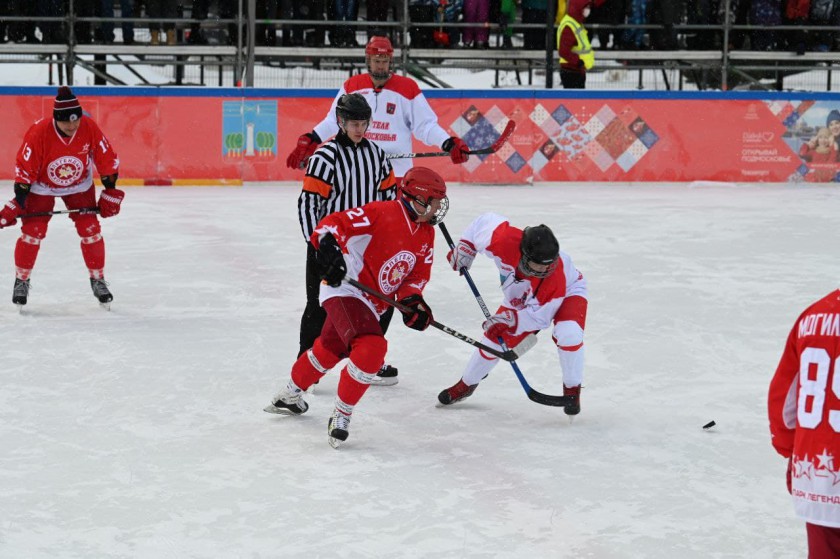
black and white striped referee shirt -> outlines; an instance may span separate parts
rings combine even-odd
[[[364,138],[357,146],[342,131],[337,136],[317,149],[309,160],[301,194],[298,203],[299,218],[303,235],[308,242],[318,223],[322,218],[335,212],[351,209],[374,201],[393,200],[396,196],[396,180],[391,165],[380,147]]]

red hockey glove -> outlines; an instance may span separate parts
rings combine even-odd
[[[461,164],[466,162],[469,157],[469,148],[465,142],[456,136],[453,136],[446,140],[442,145],[442,149],[448,152],[452,162],[455,164]]]
[[[119,215],[121,203],[125,195],[124,191],[114,188],[110,189],[106,189],[101,193],[98,204],[101,217],[106,218]]]
[[[495,341],[507,334],[513,335],[518,325],[518,316],[515,310],[506,309],[491,317],[484,322],[482,326],[488,339]]]
[[[476,256],[476,249],[474,245],[468,241],[460,240],[454,250],[450,250],[446,258],[454,270],[463,273],[460,269],[469,270]]]
[[[22,209],[15,199],[12,199],[5,204],[0,212],[0,228],[15,225],[17,218],[21,213]]]
[[[410,328],[420,331],[425,330],[431,323],[433,319],[432,311],[423,299],[421,295],[414,294],[400,300],[399,303],[409,308],[411,312],[403,312],[403,323]]]
[[[298,140],[296,148],[290,154],[287,159],[287,167],[294,169],[301,169],[305,167],[309,158],[317,149],[320,142],[320,138],[314,132],[301,135]]]
[[[328,233],[320,240],[317,255],[317,262],[321,270],[321,277],[330,287],[338,287],[346,274],[347,268],[341,249],[333,235]]]

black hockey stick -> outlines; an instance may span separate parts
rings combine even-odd
[[[99,213],[100,211],[98,207],[87,207],[89,208],[84,208],[65,210],[61,210],[41,212],[19,215],[18,218],[25,218],[49,216],[63,214],[70,214],[77,213],[81,214],[94,213]]]
[[[432,319],[430,325],[458,339],[506,361],[513,361],[519,357],[513,350],[500,351],[494,348],[489,347]],[[383,295],[351,278],[345,278],[344,281],[364,292],[380,300],[404,313],[412,313],[410,308]]]
[[[497,152],[507,141],[513,132],[516,125],[513,120],[509,120],[505,128],[499,137],[490,147],[468,151],[468,155],[485,155]],[[448,156],[451,154],[445,150],[438,152],[407,153],[403,154],[388,154],[386,158],[391,159],[416,158]]]
[[[509,361],[519,381],[526,393],[529,399],[542,405],[563,407],[572,402],[570,398],[565,396],[550,395],[539,392],[530,386],[514,359]],[[480,307],[486,318],[490,318],[491,314],[479,292],[467,269],[462,267],[460,271],[467,281]],[[438,223],[439,226],[451,250],[456,250],[453,240],[444,223]],[[505,345],[502,337],[499,337],[498,342],[503,350],[510,351]]]

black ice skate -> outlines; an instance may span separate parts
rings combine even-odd
[[[350,417],[337,409],[336,408],[328,421],[328,437],[329,443],[333,448],[338,449],[342,443],[346,441],[349,435],[349,427]]]
[[[373,386],[391,386],[395,385],[399,382],[397,377],[398,375],[398,369],[385,363],[370,383]]]
[[[14,284],[12,302],[20,308],[27,304],[29,290],[30,288],[30,279],[23,280],[16,278]]]
[[[90,282],[93,293],[100,303],[100,306],[108,310],[110,309],[110,304],[113,300],[113,296],[109,290],[104,279],[90,278]]]
[[[478,384],[470,386],[466,385],[463,380],[459,380],[456,384],[449,388],[442,391],[438,396],[439,402],[444,405],[449,405],[467,398],[472,395],[477,388]]]
[[[306,412],[309,406],[303,398],[304,391],[295,391],[286,386],[272,399],[272,404],[264,408],[265,412],[283,415],[300,415]]]
[[[581,409],[580,404],[580,385],[569,388],[564,385],[564,396],[569,397],[571,402],[564,407],[565,414],[569,416],[574,416],[580,413]]]

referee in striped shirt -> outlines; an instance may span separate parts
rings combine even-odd
[[[394,173],[384,151],[378,146],[364,138],[372,116],[372,109],[360,93],[342,95],[336,106],[336,116],[340,131],[334,138],[317,149],[309,159],[307,169],[298,203],[299,218],[303,235],[307,243],[306,280],[307,303],[301,320],[299,356],[311,348],[322,329],[326,315],[319,302],[321,275],[317,260],[317,250],[308,242],[319,221],[329,214],[354,208],[374,201],[393,200],[396,195],[396,181]],[[397,383],[397,369],[385,364],[373,384],[392,385]],[[385,333],[393,315],[393,306],[380,317],[380,325]]]

